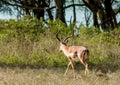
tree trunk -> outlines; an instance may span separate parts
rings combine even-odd
[[[98,8],[98,4],[100,4],[96,1],[92,0],[83,0],[83,1],[88,8],[92,11],[93,15],[93,24],[95,27],[99,27],[97,14]]]
[[[105,0],[104,2],[105,8],[107,19],[107,20],[110,24],[109,25],[111,26],[108,26],[112,29],[114,29],[117,24],[115,16],[115,14],[112,8],[112,4],[111,0]]]
[[[24,6],[29,6],[29,3],[26,1],[20,1],[20,5],[21,4]],[[29,9],[27,8],[23,8],[24,12],[25,10],[25,15],[30,15]]]
[[[97,15],[97,12],[93,12],[93,23],[95,27],[99,27]]]
[[[74,5],[73,6],[73,16],[74,20],[73,18],[73,23],[76,23],[76,14],[75,5]],[[73,5],[75,3],[74,2],[74,0],[72,0]]]
[[[99,27],[103,28],[102,29],[107,31],[109,29],[107,25],[108,24],[106,14],[103,7],[102,6],[98,9],[97,13],[97,17],[99,21],[99,25],[100,23]]]
[[[117,24],[115,14],[112,8],[112,1],[110,0],[103,0],[103,2],[100,0],[83,0],[83,1],[88,8],[93,12],[93,20],[94,26],[100,27],[101,26],[102,29],[106,31],[108,31],[114,29]],[[99,26],[98,20],[100,23],[100,24]]]
[[[65,13],[63,6],[63,5],[65,2],[65,0],[55,0],[56,10],[56,19],[58,19],[62,21],[62,22],[66,24],[65,18],[65,14],[64,11]]]
[[[50,9],[45,10],[47,11],[48,15],[50,20],[53,20],[53,16]]]
[[[38,19],[43,18],[44,21],[44,6],[45,8],[43,0],[38,0],[38,8],[39,8],[41,9],[36,9],[35,14],[37,18]]]

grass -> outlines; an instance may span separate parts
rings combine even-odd
[[[0,85],[119,85],[120,81],[119,79],[120,77],[120,70],[118,70],[114,72],[107,72],[106,74],[101,72],[101,71],[90,70],[90,74],[86,76],[84,74],[84,70],[76,70],[77,75],[77,79],[75,80],[73,80],[72,70],[69,70],[67,75],[65,76],[63,76],[63,75],[65,68],[48,68],[32,69],[28,68],[24,69],[16,68],[0,68]]]
[[[79,28],[80,34],[78,37],[74,37],[70,39],[68,45],[80,45],[85,46],[90,50],[90,54],[89,63],[90,74],[86,76],[84,74],[84,67],[82,64],[76,63],[75,64],[76,71],[77,75],[77,79],[73,80],[72,70],[70,69],[68,72],[67,76],[63,76],[65,70],[68,63],[68,61],[64,54],[59,52],[59,43],[55,37],[55,34],[58,28],[62,31],[61,33],[61,37],[64,37],[71,34],[72,33],[70,27],[66,28],[67,27],[62,24],[57,22],[51,22],[48,27],[44,27],[43,22],[37,20],[31,19],[25,19],[17,21],[12,20],[8,21],[0,21],[1,25],[0,26],[0,85],[118,85],[120,82],[119,78],[120,76],[120,30],[118,29],[108,32],[102,32],[102,33],[98,31],[93,28],[86,28],[84,27],[80,29]]]

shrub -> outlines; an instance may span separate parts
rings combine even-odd
[[[56,31],[59,29],[61,32],[61,37],[67,36],[72,34],[72,31],[70,26],[68,26],[68,27],[59,21],[49,21],[47,26],[46,26],[42,20],[38,20],[34,18],[28,17],[26,17],[22,19],[17,21],[13,20],[5,21],[0,21],[0,23],[3,23],[0,26],[0,36],[0,65],[5,65],[20,66],[43,67],[50,66],[54,66],[58,67],[67,65],[68,61],[66,57],[62,54],[64,53],[58,53],[59,43],[55,37]],[[120,52],[119,53],[120,47],[120,30],[118,29],[108,32],[104,32],[96,31],[96,28],[90,28],[80,27],[79,32],[80,30],[80,34],[78,37],[76,36],[70,39],[69,42],[70,45],[82,45],[87,47],[90,51],[90,57],[89,61],[90,63],[95,65],[107,63],[113,62],[113,61],[117,63],[118,64],[117,62],[119,62]]]

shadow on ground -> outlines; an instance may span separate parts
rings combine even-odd
[[[106,73],[110,72],[114,72],[118,70],[120,70],[120,59],[118,56],[117,58],[113,57],[109,57],[107,58],[106,58],[104,62],[96,64],[91,62],[88,62],[89,66],[89,70],[93,70],[97,72],[99,71],[106,74]],[[75,65],[76,70],[84,70],[85,69],[83,65],[80,63],[76,63],[76,67]]]
[[[105,74],[109,72],[114,72],[118,70],[120,70],[120,58],[118,57],[116,58],[112,57],[108,57],[108,58],[104,60],[107,60],[101,63],[97,64],[90,62],[88,62],[89,66],[89,70],[93,71],[91,70],[93,70],[97,72],[99,71]],[[7,67],[12,68],[16,68],[17,67],[23,69],[29,68],[34,69],[48,68],[49,69],[57,69],[58,68],[64,70],[67,68],[67,65],[61,66],[55,67],[57,66],[43,66],[39,65],[41,66],[31,65],[17,64],[12,64],[0,63],[0,67],[5,68],[9,68]],[[85,70],[84,66],[79,62],[75,63],[74,67],[75,65],[75,70],[80,71],[81,70]]]

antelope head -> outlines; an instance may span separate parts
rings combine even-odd
[[[61,52],[66,45],[67,47],[68,39],[71,37],[73,36],[69,36],[63,39],[60,39],[58,36],[60,32],[59,29],[56,34],[56,37],[60,43],[60,49],[59,49]]]

